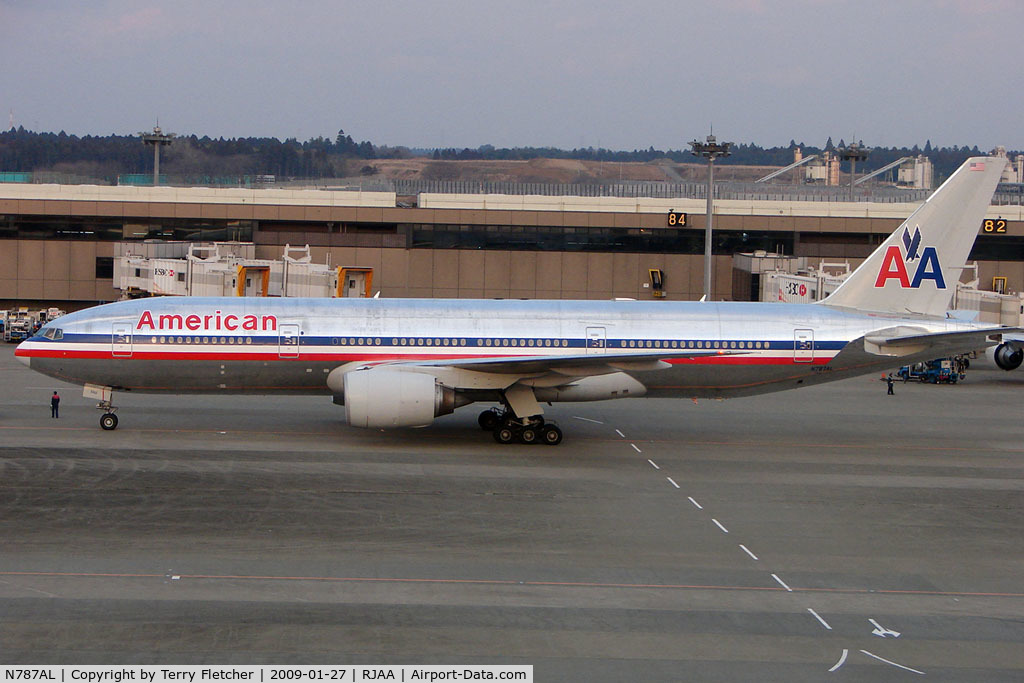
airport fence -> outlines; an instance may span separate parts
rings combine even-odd
[[[585,183],[574,184],[425,180],[394,180],[393,184],[397,195],[417,195],[421,193],[458,194],[497,194],[554,196],[679,198],[706,199],[706,184],[690,182]],[[809,185],[787,186],[726,181],[715,183],[715,199],[840,202],[851,200],[850,187],[813,186]],[[875,187],[867,188],[856,187],[851,201],[893,203],[923,201],[930,192],[926,190]]]

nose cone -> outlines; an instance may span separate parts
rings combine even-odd
[[[31,367],[30,363],[31,359],[27,354],[25,349],[21,348],[25,345],[21,343],[15,350],[15,355],[18,360],[27,367]]]

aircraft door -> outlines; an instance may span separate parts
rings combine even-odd
[[[279,358],[298,358],[300,349],[300,330],[298,324],[279,324]]]
[[[794,332],[794,363],[809,363],[813,362],[814,356],[814,335],[812,329],[796,329]]]
[[[112,331],[112,357],[128,358],[132,356],[132,326],[129,324],[114,324]]]
[[[602,354],[606,352],[606,328],[602,327],[586,327],[586,354]]]

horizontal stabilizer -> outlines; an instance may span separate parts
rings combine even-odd
[[[931,349],[936,350],[936,357],[945,353],[963,353],[987,347],[998,343],[1004,333],[1016,333],[1022,328],[992,328],[985,330],[973,330],[957,332],[930,333],[923,331],[914,334],[914,328],[896,327],[870,333],[863,338],[865,351],[875,355],[899,357],[913,355]]]

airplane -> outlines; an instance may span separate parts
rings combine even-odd
[[[1003,158],[970,158],[825,300],[814,304],[684,301],[221,298],[161,297],[116,302],[68,314],[50,323],[16,348],[16,356],[32,369],[58,379],[85,385],[85,395],[99,398],[104,430],[118,426],[111,392],[326,394],[343,406],[350,425],[367,428],[419,427],[474,401],[500,404],[479,414],[478,424],[499,442],[560,444],[564,435],[556,423],[545,421],[542,403],[647,397],[728,398],[805,387],[999,344],[1003,335],[1022,329],[960,320],[945,313],[1004,166]]]

